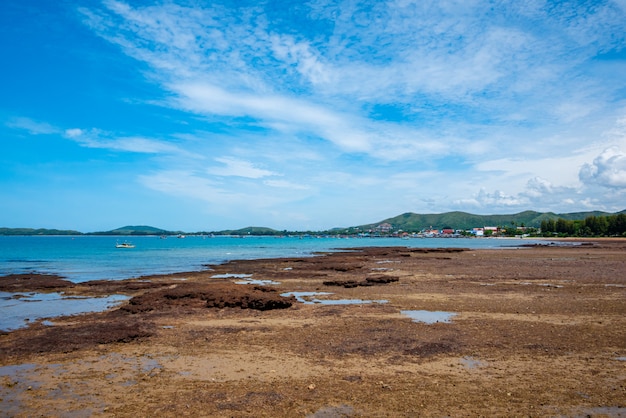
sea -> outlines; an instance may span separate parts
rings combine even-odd
[[[170,236],[165,239],[158,236],[84,236],[0,236],[0,275],[28,273],[56,274],[76,283],[97,279],[117,280],[157,274],[203,270],[207,265],[220,264],[230,260],[312,256],[318,253],[359,247],[396,246],[431,248],[443,247],[462,247],[474,249],[487,248],[510,248],[535,242],[529,239],[475,238],[412,238],[408,239],[383,237],[345,238],[309,236],[202,236],[192,235],[181,238]],[[116,244],[131,243],[135,248],[117,248]]]
[[[408,239],[379,237],[279,236],[204,236],[192,235],[183,237],[169,236],[165,238],[157,236],[85,236],[0,236],[0,276],[12,274],[54,274],[76,283],[94,280],[118,280],[160,274],[206,270],[209,266],[224,263],[230,260],[291,257],[308,257],[316,254],[360,247],[396,246],[430,248],[447,247],[459,247],[475,249],[513,248],[539,242],[529,239],[477,238],[412,238]],[[68,297],[60,293],[40,293],[34,292],[16,293],[0,292],[0,330],[7,331],[25,326],[31,321],[58,316],[105,310],[124,301],[126,297],[114,294],[104,298],[84,298]],[[133,248],[117,248],[120,243],[130,243]]]

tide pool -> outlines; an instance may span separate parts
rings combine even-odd
[[[0,292],[0,311],[2,315],[0,319],[0,331],[7,331],[21,328],[29,322],[43,318],[50,318],[65,315],[71,315],[102,311],[114,306],[129,298],[123,295],[113,295],[105,297],[84,297],[66,296],[60,293],[37,293],[33,292],[19,293]]]

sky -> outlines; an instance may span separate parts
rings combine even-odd
[[[478,214],[510,214],[528,210],[562,213],[599,210],[613,213],[626,209],[626,0],[587,1],[405,0],[374,1],[342,0],[281,1],[127,0],[5,0],[0,3],[0,227],[75,229],[84,232],[109,230],[126,225],[149,225],[169,230],[212,231],[264,225],[278,230],[319,230],[373,223],[407,212],[432,213],[463,211]]]

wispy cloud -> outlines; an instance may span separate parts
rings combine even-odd
[[[191,152],[184,148],[176,145],[169,141],[149,138],[116,136],[115,134],[95,129],[69,128],[65,129],[57,127],[45,122],[36,121],[32,119],[24,117],[20,117],[11,119],[6,125],[13,129],[24,130],[33,135],[54,135],[61,136],[76,143],[82,147],[135,153],[150,154],[158,154],[184,156],[191,159],[203,158],[201,155]]]
[[[163,154],[184,156],[188,158],[202,158],[202,157],[170,143],[165,141],[139,137],[113,137],[109,134],[95,129],[86,131],[81,129],[73,128],[65,131],[66,137],[76,142],[84,147],[136,153],[151,154]]]
[[[294,190],[309,190],[311,187],[304,185],[295,183],[285,180],[265,180],[263,183],[266,185],[273,187]]]
[[[611,4],[599,5],[583,17],[564,18],[570,11],[533,4],[480,14],[478,10],[486,10],[479,1],[471,6],[441,2],[406,3],[402,1],[354,6],[313,2],[309,5],[320,18],[332,16],[335,22],[325,22],[332,30],[311,34],[299,29],[297,36],[284,32],[297,29],[274,27],[268,19],[268,11],[261,7],[214,8],[190,8],[173,4],[136,8],[117,1],[107,1],[103,10],[83,10],[87,23],[103,37],[121,46],[130,55],[151,65],[180,105],[197,113],[255,117],[264,126],[290,128],[301,133],[311,132],[349,150],[364,151],[376,156],[379,150],[362,131],[363,123],[374,136],[387,130],[380,120],[370,118],[364,111],[372,103],[405,103],[420,109],[417,124],[399,123],[394,130],[406,132],[400,138],[414,135],[416,131],[435,140],[441,140],[431,131],[422,131],[423,124],[440,123],[441,116],[483,123],[488,113],[488,120],[511,121],[545,119],[551,115],[569,122],[582,119],[589,114],[589,95],[581,87],[609,97],[610,91],[579,70],[580,64],[594,57],[600,51],[618,48],[624,36],[619,37],[621,16]]]
[[[255,179],[276,175],[274,172],[256,167],[251,162],[229,157],[221,157],[214,160],[224,165],[210,168],[206,171],[212,175],[222,176],[234,176]]]
[[[11,119],[6,122],[6,126],[15,129],[24,130],[33,135],[44,135],[59,134],[61,130],[53,126],[48,123],[34,120],[26,117],[16,117]]]

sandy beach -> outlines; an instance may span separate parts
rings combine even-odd
[[[563,244],[492,250],[392,248],[371,248],[299,258],[234,261],[202,271],[118,281],[101,281],[76,284],[51,276],[9,276],[0,278],[0,290],[11,292],[52,291],[75,295],[127,294],[131,299],[111,311],[33,322],[29,327],[0,335],[0,415],[22,417],[49,416],[340,417],[493,416],[626,416],[626,239],[568,241]],[[418,322],[420,311],[437,312],[434,322]]]

